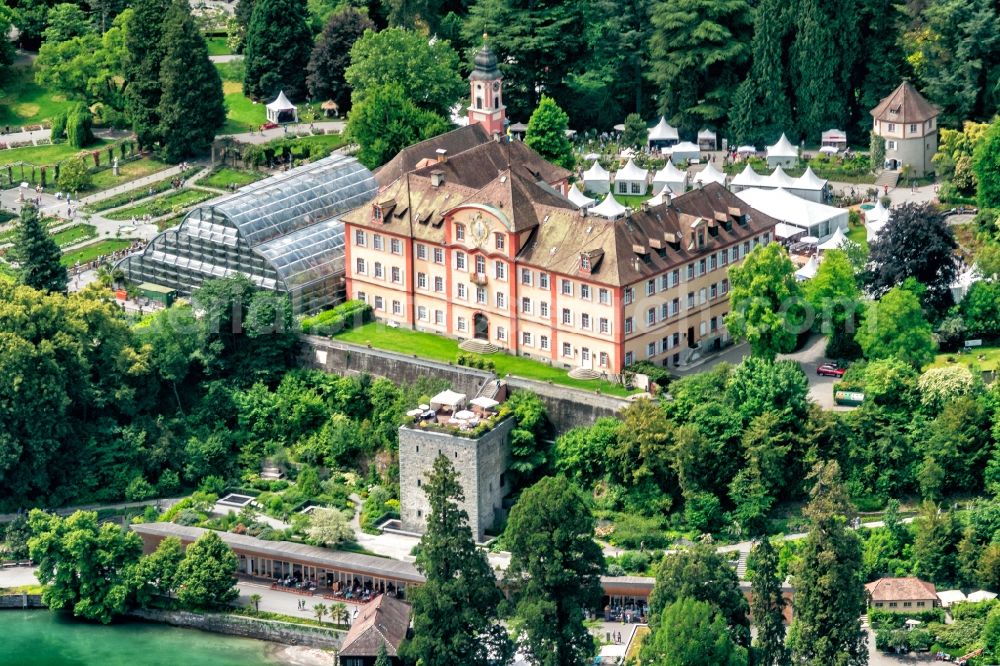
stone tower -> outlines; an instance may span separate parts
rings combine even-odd
[[[503,136],[506,132],[506,115],[502,97],[502,75],[498,68],[496,55],[489,47],[484,34],[483,46],[477,53],[474,60],[474,68],[469,77],[470,85],[470,105],[468,109],[469,124],[482,124],[491,136]]]

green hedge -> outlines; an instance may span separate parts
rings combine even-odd
[[[459,353],[456,360],[458,365],[493,372],[497,369],[494,361],[475,354],[469,354]]]
[[[365,301],[351,300],[314,316],[304,319],[301,324],[303,333],[329,336],[371,322],[374,318],[372,309]]]
[[[899,629],[905,627],[906,620],[913,619],[926,624],[932,622],[945,623],[945,611],[941,608],[934,608],[922,611],[906,612],[894,612],[876,609],[869,609],[869,621],[872,628],[876,630],[881,629]]]

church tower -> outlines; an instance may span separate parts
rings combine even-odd
[[[496,56],[486,43],[486,37],[484,33],[482,47],[477,53],[474,60],[475,67],[469,77],[471,94],[468,115],[469,124],[482,124],[491,136],[503,136],[506,132],[506,116],[502,96],[502,75],[498,69]]]

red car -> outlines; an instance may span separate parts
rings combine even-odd
[[[817,375],[835,377],[839,378],[844,376],[846,369],[834,363],[825,363],[818,366],[816,370]]]
[[[265,122],[265,123],[261,125],[261,130],[265,130],[272,129],[279,127],[280,126],[276,123],[272,122]]]

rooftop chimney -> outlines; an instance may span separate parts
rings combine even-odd
[[[445,179],[445,175],[443,171],[439,170],[435,170],[430,173],[431,179],[431,185],[436,188],[444,184]]]
[[[436,159],[438,163],[443,163],[447,161],[447,150],[442,148],[436,149],[436,155],[437,155]]]

